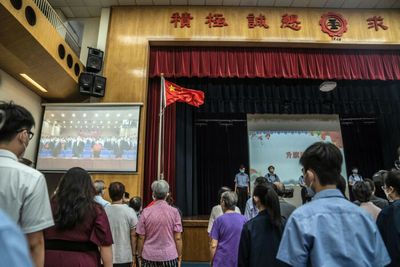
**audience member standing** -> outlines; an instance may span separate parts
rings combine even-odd
[[[245,208],[246,202],[250,193],[250,181],[249,177],[247,173],[245,173],[245,167],[244,165],[240,165],[239,171],[236,175],[234,180],[235,184],[235,192],[237,193],[238,197],[238,203],[237,205],[242,213],[246,212],[245,211]]]
[[[136,264],[135,257],[136,259],[136,235],[135,228],[138,220],[135,212],[130,207],[123,203],[123,197],[125,190],[125,186],[119,182],[112,182],[109,187],[109,195],[112,201],[111,205],[106,206],[105,208],[111,228],[114,243],[112,247],[113,257],[113,267],[131,267],[132,263]]]
[[[227,191],[222,194],[220,201],[224,214],[217,218],[214,223],[210,235],[211,239],[210,246],[211,261],[213,267],[236,267],[238,263],[238,251],[241,233],[243,226],[247,221],[244,216],[235,212],[235,207],[237,200],[237,194],[231,191]]]
[[[353,186],[353,195],[355,199],[356,200],[360,203],[360,207],[362,208],[371,215],[374,220],[375,221],[376,221],[378,216],[381,211],[381,209],[373,204],[370,200],[371,199],[372,191],[368,183],[363,181],[359,182],[356,182]]]
[[[313,191],[305,184],[304,175],[304,170],[302,167],[302,175],[299,177],[298,182],[298,183],[301,188],[301,192],[302,204],[304,204],[310,201],[314,195]]]
[[[95,190],[89,174],[82,168],[75,167],[67,171],[60,181],[55,194],[52,199],[51,204],[55,222],[55,226],[45,230],[44,234],[46,246],[45,263],[45,267],[101,267],[100,257],[104,267],[112,267],[112,236],[108,219],[104,210],[99,204],[94,201]]]
[[[275,175],[275,167],[271,165],[271,166],[268,167],[268,172],[265,176],[266,179],[268,183],[280,182],[280,178],[279,177],[276,173]]]
[[[248,221],[249,220],[250,220],[258,215],[258,209],[255,204],[254,201],[254,197],[247,199],[246,206],[244,215]],[[254,182],[254,188],[258,185],[262,184],[267,185],[265,178],[261,176],[262,177],[257,177]]]
[[[129,207],[131,207],[135,212],[138,219],[140,218],[140,215],[142,211],[142,201],[140,197],[138,196],[134,196],[136,197],[132,197],[129,202]]]
[[[280,211],[280,206],[278,196],[272,187],[264,184],[260,184],[255,186],[253,194],[254,201],[260,213],[252,220],[245,224],[241,233],[240,243],[239,247],[238,264],[239,267],[245,267],[272,266],[276,267],[283,266],[283,263],[276,259],[276,255],[278,250],[284,226]]]
[[[150,207],[145,208],[142,212],[135,232],[139,235],[138,242],[138,250],[139,258],[141,258],[142,267],[163,266],[169,266],[174,267],[181,266],[182,248],[182,241],[181,237],[182,229],[181,218],[177,209],[169,205],[165,200],[169,193],[169,184],[164,180],[153,181],[151,186],[155,203]]]
[[[208,225],[207,232],[210,233],[215,219],[222,215],[223,215],[223,211],[221,205],[219,204],[215,206],[212,209],[210,216]],[[232,191],[231,190],[229,187],[221,187],[219,191],[218,192],[218,200],[220,204],[221,195],[225,192],[228,191]],[[239,208],[236,205],[235,207],[235,212],[240,214],[241,213]]]
[[[96,180],[94,183],[94,186],[96,191],[96,195],[94,199],[97,203],[99,203],[104,209],[107,205],[111,205],[109,204],[111,203],[103,199],[103,197],[105,193],[105,189],[106,189],[104,181],[100,180]]]
[[[390,267],[396,267],[400,266],[400,171],[390,171],[386,176],[384,180],[384,184],[383,189],[389,200],[391,204],[383,209],[379,215],[377,220],[377,224],[390,256],[392,260]]]
[[[285,188],[284,184],[279,182],[275,182],[274,184],[273,182],[272,188],[274,189],[278,196],[279,197],[280,213],[283,219],[286,221],[296,208],[295,206],[289,203],[283,199]]]
[[[305,180],[307,185],[312,187],[316,194],[311,202],[296,209],[287,222],[277,256],[278,259],[293,266],[331,266],[376,267],[384,266],[390,263],[390,258],[375,223],[368,214],[352,203],[346,200],[340,191],[336,187],[340,177],[340,173],[343,160],[340,150],[334,145],[329,143],[319,142],[308,147],[300,159],[305,171]]]
[[[46,182],[43,174],[19,162],[17,159],[22,157],[33,136],[32,129],[34,125],[34,120],[30,112],[23,107],[12,103],[3,103],[0,103],[0,109],[5,112],[6,121],[0,132],[0,207],[14,222],[18,223],[26,237],[29,245],[31,256],[36,266],[43,266],[44,262],[44,249],[43,230],[54,225],[49,200]]]
[[[376,189],[375,184],[371,179],[364,179],[365,182],[368,183],[372,191],[370,200],[373,204],[382,209],[389,205],[387,200],[376,196],[375,193]]]

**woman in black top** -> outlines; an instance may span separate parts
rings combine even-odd
[[[274,267],[283,266],[288,266],[276,259],[277,254],[283,231],[284,224],[281,216],[278,196],[271,186],[262,184],[256,186],[253,193],[253,198],[259,213],[256,217],[246,223],[243,228],[239,245],[238,264],[239,267],[246,266],[262,266],[266,267],[270,266]]]

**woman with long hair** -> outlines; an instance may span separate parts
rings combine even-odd
[[[274,189],[270,185],[260,184],[254,188],[253,196],[254,202],[259,211],[258,215],[244,225],[242,231],[239,245],[238,266],[286,266],[276,258],[284,227],[284,223],[281,216],[279,199]]]
[[[90,176],[87,171],[81,168],[75,167],[68,170],[61,179],[54,195],[51,200],[51,204],[55,226],[49,228],[44,231],[45,245],[45,267],[100,267],[102,259],[104,267],[112,267],[112,237],[109,223],[104,209],[94,201],[95,189]]]

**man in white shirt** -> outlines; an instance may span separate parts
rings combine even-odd
[[[100,180],[96,180],[95,182],[94,180],[94,186],[96,191],[96,195],[94,198],[95,201],[105,208],[107,205],[111,205],[109,204],[111,203],[103,199],[103,197],[105,193],[105,189],[106,189],[104,181]]]
[[[135,266],[136,248],[136,227],[138,220],[135,212],[127,205],[123,203],[123,196],[125,192],[125,186],[119,182],[112,182],[109,187],[109,194],[112,201],[111,205],[107,205],[105,208],[110,225],[114,242],[112,246],[113,258],[113,267],[128,267]]]
[[[44,176],[36,170],[18,162],[18,158],[22,157],[29,143],[33,136],[31,130],[34,125],[34,120],[30,112],[23,107],[10,103],[0,103],[0,109],[6,112],[6,121],[0,132],[0,208],[4,210],[12,220],[18,223],[26,237],[29,245],[31,256],[36,266],[44,266],[44,247],[43,230],[54,225],[49,200],[47,186]]]

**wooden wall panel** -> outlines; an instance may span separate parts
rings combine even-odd
[[[126,189],[130,192],[140,192],[143,178],[145,133],[145,127],[149,54],[149,44],[188,45],[199,45],[260,46],[267,46],[338,47],[367,48],[374,47],[395,49],[400,47],[400,10],[368,10],[302,9],[243,7],[226,7],[214,6],[200,7],[196,6],[140,7],[124,7],[112,7],[107,46],[104,73],[107,78],[107,91],[103,102],[143,102],[144,106],[141,118],[141,125],[139,145],[139,161],[137,174],[123,176],[128,185]],[[320,30],[319,21],[322,14],[330,11],[339,12],[348,20],[348,32],[344,34],[340,41],[334,40]],[[173,12],[190,12],[194,18],[191,22],[191,28],[174,28],[170,22]],[[281,16],[286,13],[297,14],[301,23],[302,29],[298,31],[280,28],[281,22]],[[266,30],[261,28],[248,29],[246,16],[250,13],[264,14],[270,27]],[[229,26],[222,28],[209,28],[204,19],[210,13],[223,13]],[[384,24],[389,26],[388,31],[368,29],[366,18],[377,15],[384,17]],[[110,181],[122,178],[118,175],[98,175]]]

